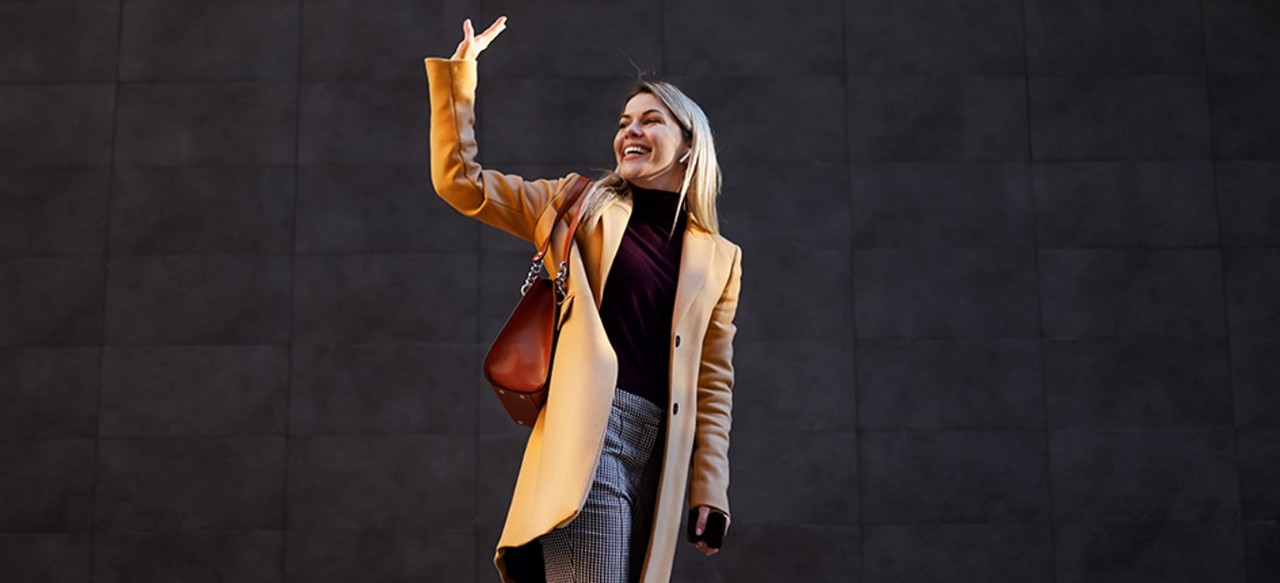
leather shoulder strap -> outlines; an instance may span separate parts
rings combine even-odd
[[[562,248],[564,258],[567,259],[569,255],[569,250],[573,243],[575,234],[585,213],[585,210],[587,205],[584,203],[578,205],[578,209],[575,213],[573,218],[565,235],[565,241]]]
[[[545,239],[538,245],[537,250],[531,260],[536,263],[541,261],[549,249],[555,224],[560,222],[566,214],[580,199],[590,181],[585,176],[579,176],[572,186],[565,200],[558,209],[550,231]],[[573,236],[581,220],[586,204],[580,206],[573,219],[566,237],[565,251],[567,257],[568,247],[572,244]]]

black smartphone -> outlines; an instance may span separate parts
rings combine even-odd
[[[711,548],[718,549],[722,547],[726,528],[726,517],[723,513],[713,510],[709,513],[703,534],[696,535],[696,526],[698,515],[698,509],[690,509],[688,514],[687,527],[687,537],[690,543],[695,543],[701,541]]]

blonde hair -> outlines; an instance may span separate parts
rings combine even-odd
[[[684,176],[679,193],[679,203],[688,209],[689,226],[713,234],[720,233],[716,204],[721,188],[721,174],[717,159],[713,137],[709,121],[702,109],[690,98],[672,84],[660,81],[640,81],[623,103],[642,93],[650,94],[663,103],[674,116],[690,143],[690,154],[686,162]],[[614,168],[596,180],[586,195],[587,215],[590,222],[598,220],[601,211],[611,202],[630,193],[630,185]]]

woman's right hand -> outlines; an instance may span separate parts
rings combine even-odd
[[[463,30],[464,36],[451,59],[456,60],[475,60],[506,27],[506,17],[501,15],[491,26],[478,36],[474,32],[470,18],[463,21]]]

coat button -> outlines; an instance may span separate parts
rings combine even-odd
[[[681,337],[678,335],[676,335],[674,341],[675,347],[679,347],[681,343]]]
[[[674,415],[678,414],[679,407],[678,403],[673,403],[672,412],[673,417]]]

